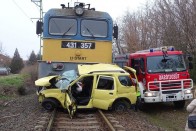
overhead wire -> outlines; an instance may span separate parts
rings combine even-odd
[[[19,6],[15,0],[12,0],[12,1],[20,10],[29,20],[33,23],[32,19],[28,16],[26,12]]]

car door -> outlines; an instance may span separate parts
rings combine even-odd
[[[138,96],[142,95],[140,93],[138,79],[136,74],[136,70],[130,67],[126,66],[124,66],[123,69],[127,71],[128,72],[129,72],[131,80],[135,83],[137,93],[137,97]]]
[[[65,105],[68,111],[70,118],[72,119],[75,113],[76,113],[77,107],[76,101],[74,97],[72,95],[70,90],[68,90],[70,89],[66,90],[65,97]]]
[[[108,110],[108,108],[115,99],[116,97],[116,83],[114,77],[110,76],[100,75],[100,77],[99,75],[97,79],[96,88],[94,90],[92,98],[93,100],[92,99],[93,107],[95,107],[101,109]]]

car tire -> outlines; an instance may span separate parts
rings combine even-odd
[[[185,104],[185,100],[181,100],[183,101],[175,101],[173,102],[175,107],[175,108],[180,109],[184,108]]]
[[[56,108],[58,107],[58,102],[56,100],[52,99],[46,99],[42,102],[42,106],[43,106],[45,110],[52,111]]]
[[[128,108],[128,106],[126,105],[129,105],[125,103],[127,102],[121,101],[116,101],[113,105],[112,109],[117,112],[122,112],[127,110]]]

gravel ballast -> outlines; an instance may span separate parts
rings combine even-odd
[[[37,121],[44,111],[44,110],[38,102],[37,94],[33,93],[28,95],[23,96],[1,103],[0,112],[0,131],[31,131],[35,128]],[[161,131],[165,130],[160,128],[156,126],[149,122],[147,118],[145,116],[144,117],[140,111],[136,112],[133,110],[128,110],[128,111],[121,113],[111,112],[125,129],[128,131],[132,130],[135,131]]]

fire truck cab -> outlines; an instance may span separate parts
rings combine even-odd
[[[192,99],[193,95],[191,90],[193,87],[193,81],[190,77],[188,70],[185,63],[184,57],[182,51],[179,51],[175,50],[173,46],[168,47],[154,48],[153,49],[138,51],[134,53],[123,55],[125,56],[119,56],[114,58],[114,63],[116,63],[121,66],[122,66],[126,65],[135,69],[138,79],[139,83],[139,87],[141,95],[141,98],[139,98],[139,108],[142,108],[145,103],[171,102],[173,102],[175,107],[179,108],[183,108],[185,104],[185,100]],[[191,66],[191,61],[190,64]]]

